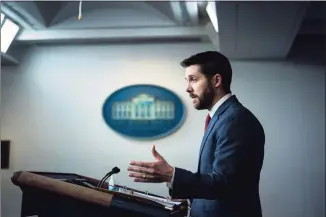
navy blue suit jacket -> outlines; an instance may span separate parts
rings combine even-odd
[[[208,126],[203,138],[200,150],[198,167],[198,171],[195,173],[179,168],[175,168],[175,172],[173,186],[169,192],[171,197],[176,198],[191,199],[191,217],[261,217],[262,213],[259,194],[259,188],[260,172],[262,167],[264,155],[265,134],[262,126],[255,116],[239,102],[235,96],[230,96],[217,110],[213,116]]]

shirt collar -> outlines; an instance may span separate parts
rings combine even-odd
[[[233,95],[230,93],[228,94],[227,94],[221,98],[218,102],[217,101],[209,112],[210,117],[212,118],[215,113],[217,110],[223,103],[224,102]]]

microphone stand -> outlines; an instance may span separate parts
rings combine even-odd
[[[110,176],[114,174],[115,173],[110,172],[108,173],[102,178],[97,187],[100,188],[101,188],[104,183]]]
[[[105,181],[112,175],[120,172],[120,169],[118,167],[114,167],[110,172],[105,175],[97,186],[99,188],[101,188]]]

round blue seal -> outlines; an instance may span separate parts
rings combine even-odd
[[[185,117],[185,107],[179,97],[168,89],[159,86],[151,85],[133,85],[122,88],[116,91],[107,98],[103,106],[103,117],[107,125],[119,134],[137,139],[155,139],[169,135],[177,130],[181,125]]]

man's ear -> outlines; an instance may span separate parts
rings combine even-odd
[[[212,79],[213,85],[213,86],[217,88],[217,87],[221,86],[222,82],[222,76],[219,74],[215,74]]]

